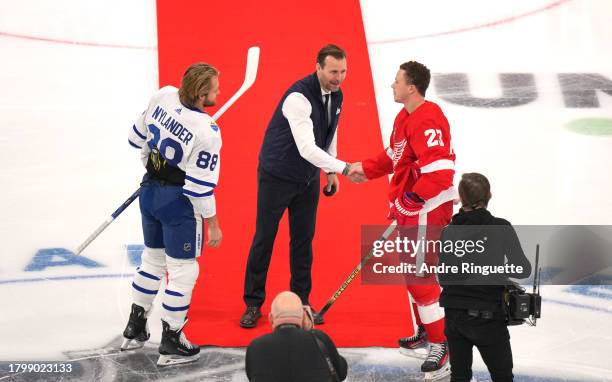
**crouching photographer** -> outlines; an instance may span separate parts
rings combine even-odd
[[[445,310],[445,334],[448,341],[451,369],[451,382],[470,381],[472,377],[472,367],[473,345],[477,348],[488,369],[493,381],[513,381],[513,364],[509,333],[507,327],[504,297],[505,286],[511,282],[507,278],[527,278],[531,272],[531,266],[522,249],[515,231],[507,220],[495,217],[486,208],[491,197],[490,184],[486,177],[477,173],[463,174],[459,187],[459,191],[462,207],[441,234],[442,249],[440,253],[440,264],[451,267],[452,271],[438,274],[443,289],[440,299],[440,304]],[[472,251],[457,251],[456,248],[467,248],[469,243]],[[463,244],[460,246],[444,246],[449,242]]]
[[[335,345],[328,335],[321,331],[313,329],[313,316],[309,306],[302,306],[302,302],[299,296],[292,292],[286,291],[278,294],[273,301],[269,318],[273,332],[254,339],[247,348],[245,360],[245,371],[250,382],[337,382],[346,380],[348,368],[345,358],[339,354]]]

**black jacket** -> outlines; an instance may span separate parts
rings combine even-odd
[[[469,273],[439,273],[440,284],[443,288],[440,299],[440,305],[446,308],[484,310],[496,312],[501,312],[503,308],[502,302],[504,286],[509,283],[508,277],[517,278],[527,278],[531,272],[531,265],[524,254],[517,236],[509,221],[492,216],[488,210],[482,208],[466,212],[462,210],[452,218],[450,225],[446,226],[441,235],[442,244],[450,241],[457,243],[481,240],[479,248],[483,251],[460,252],[456,248],[451,251],[443,244],[440,253],[440,264],[457,267],[462,270],[463,265],[494,266],[509,264],[522,267],[522,272],[492,273],[484,276],[481,272]]]
[[[347,377],[347,362],[338,352],[330,338],[323,332],[316,330],[307,331],[292,325],[281,325],[272,333],[260,337],[253,340],[247,349],[246,356],[246,374],[251,382],[326,382],[332,380],[330,371],[313,335],[317,336],[326,346],[337,374],[342,381]]]

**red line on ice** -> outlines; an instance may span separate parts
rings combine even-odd
[[[138,46],[115,44],[110,44],[91,42],[87,42],[66,40],[43,37],[23,35],[5,32],[0,32],[0,36],[14,38],[46,42],[64,44],[72,45],[87,46],[109,48],[135,49],[144,50],[153,50],[157,48],[156,46]]]
[[[511,22],[542,12],[552,9],[572,0],[558,0],[545,6],[525,13],[486,23],[447,31],[401,38],[373,41],[369,41],[368,44],[382,44],[400,42],[404,41],[428,38],[460,33],[480,29],[492,27]]]

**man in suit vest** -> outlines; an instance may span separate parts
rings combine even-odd
[[[256,230],[247,260],[243,297],[247,308],[239,321],[242,328],[254,328],[261,315],[260,308],[265,299],[265,284],[279,222],[285,210],[288,210],[290,234],[290,267],[291,271],[290,290],[298,295],[304,305],[310,305],[309,298],[312,285],[311,272],[313,255],[312,250],[320,185],[319,169],[325,170],[327,179],[326,190],[339,190],[338,173],[347,175],[351,165],[336,158],[338,121],[341,113],[343,96],[340,86],[346,76],[347,67],[345,51],[339,47],[331,44],[323,47],[317,55],[316,72],[294,83],[284,94],[274,112],[265,134],[259,157]],[[320,323],[320,318],[315,315],[316,323]]]

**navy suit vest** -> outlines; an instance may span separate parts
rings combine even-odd
[[[313,108],[310,117],[313,123],[313,131],[316,145],[325,151],[329,148],[338,124],[343,97],[342,91],[332,92],[330,100],[331,104],[331,123],[329,123],[327,113],[324,109],[323,99],[320,85],[316,73],[314,73],[294,83],[285,93],[278,104],[268,125],[259,156],[259,163],[263,170],[279,178],[295,182],[308,183],[318,175],[318,168],[302,158],[292,135],[288,121],[282,113],[282,106],[287,96],[294,92],[302,93],[308,100]]]

